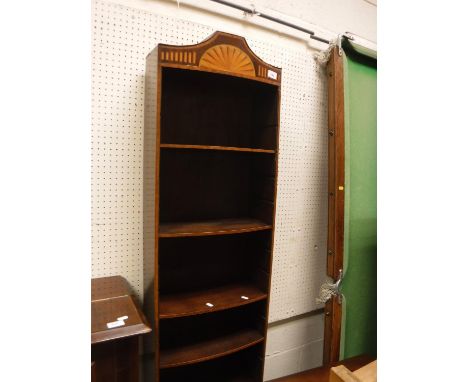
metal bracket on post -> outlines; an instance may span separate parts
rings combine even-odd
[[[337,296],[338,300],[338,303],[341,304],[342,298],[341,289],[341,285],[343,277],[343,272],[340,268],[338,278],[335,283],[330,286],[330,288],[333,293],[333,295]]]
[[[346,38],[350,40],[354,40],[354,37],[348,32],[344,32],[346,33],[340,34],[338,36],[338,42],[337,40],[338,52],[339,56],[342,56],[343,52],[342,47],[342,42],[343,38]]]

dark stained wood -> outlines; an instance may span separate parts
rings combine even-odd
[[[232,147],[222,146],[217,146],[195,145],[171,144],[161,144],[160,146],[161,148],[176,149],[189,149],[208,150],[231,151],[247,152],[258,153],[270,153],[274,154],[276,152],[273,150],[260,149],[250,148]]]
[[[123,296],[121,297],[112,298],[101,300],[93,301],[91,305],[91,340],[92,344],[132,336],[143,334],[151,332],[151,328],[135,302],[133,296]],[[114,321],[123,316],[128,316],[124,326],[109,329],[106,324]]]
[[[271,382],[329,382],[330,368],[335,366],[342,365],[346,366],[350,371],[354,371],[362,367],[375,360],[372,356],[365,355],[355,357],[351,358],[338,362],[333,362],[332,364],[314,369],[308,370],[303,372],[288,376],[277,379],[271,380]]]
[[[139,336],[151,332],[151,329],[131,292],[127,281],[121,276],[92,279],[92,292],[91,311],[91,341],[92,371],[92,381],[99,382],[131,382],[139,380]],[[125,320],[125,325],[109,329],[106,324],[124,316],[129,317]]]
[[[160,382],[160,348],[159,337],[160,333],[159,316],[159,272],[158,268],[159,254],[159,241],[157,235],[159,231],[160,219],[159,220],[160,206],[160,178],[161,168],[160,164],[161,158],[161,151],[160,147],[161,141],[161,100],[162,78],[162,68],[160,65],[158,59],[157,76],[157,117],[156,128],[155,169],[155,183],[154,224],[155,228],[154,253],[154,280],[153,284],[154,298],[154,304],[152,302],[154,323],[154,337],[153,337],[155,353],[155,381]],[[153,52],[156,56],[158,53],[158,48]]]
[[[252,329],[247,329],[216,338],[210,338],[206,340],[186,344],[188,345],[165,349],[161,350],[161,368],[173,367],[193,363],[204,361],[216,358],[236,352],[254,345],[264,340],[264,336],[257,331]]]
[[[243,219],[228,219],[204,221],[198,222],[164,223],[160,225],[159,237],[163,238],[174,237],[198,236],[215,235],[221,235],[243,233],[264,230],[271,229],[271,225],[265,223],[256,219],[248,218]]]
[[[328,154],[329,158],[328,173],[329,182],[328,189],[329,194],[328,217],[328,241],[327,274],[336,280],[343,265],[344,231],[344,187],[345,175],[344,171],[345,161],[344,130],[344,95],[343,72],[343,60],[339,53],[338,47],[334,47],[327,66],[328,80],[328,109],[329,143]],[[332,302],[327,303],[326,310],[329,314],[326,318],[324,337],[324,364],[338,361],[339,355],[341,328],[341,306],[335,298]]]
[[[273,246],[274,242],[276,211],[278,168],[279,163],[278,154],[279,149],[280,119],[281,89],[279,86],[276,94],[269,96],[274,98],[274,102],[278,106],[274,108],[271,107],[272,99],[267,97],[263,97],[263,103],[260,107],[266,112],[261,114],[266,117],[267,125],[274,125],[274,122],[278,126],[276,130],[276,153],[273,171],[271,178],[273,181],[270,192],[270,184],[265,180],[257,186],[261,189],[260,194],[265,196],[262,197],[263,204],[260,204],[259,208],[260,214],[255,215],[265,219],[265,213],[271,217],[271,223],[273,227],[271,237],[269,243],[269,252],[268,263],[266,267],[267,272],[258,272],[260,277],[264,277],[265,281],[268,286],[268,294],[266,306],[266,311],[264,317],[269,317],[270,301],[271,296],[270,291],[272,279],[273,253]],[[264,319],[262,331],[266,337],[262,344],[261,355],[261,366],[257,372],[256,380],[260,381],[264,381],[264,362],[266,351],[266,339],[268,328],[268,320]],[[265,204],[269,199],[269,195],[273,204],[265,206]]]
[[[325,311],[324,322],[324,333],[323,356],[323,364],[326,365],[331,363],[331,353],[332,345],[331,347],[332,340],[333,319],[333,299],[329,299],[325,304],[325,306],[324,313]],[[336,336],[334,336],[333,338],[334,340]]]
[[[94,371],[96,382],[135,382],[139,381],[139,337],[130,337],[115,341],[111,341],[97,344],[92,346],[91,353],[92,358],[95,364]]]
[[[159,218],[160,224],[180,222],[187,222],[207,220],[256,218],[267,224],[271,224],[273,203],[272,194],[266,195],[261,195],[262,189],[271,193],[274,184],[272,178],[274,171],[275,155],[252,155],[252,153],[225,151],[201,150],[162,150],[160,168],[160,209]]]
[[[160,276],[159,283],[159,295],[170,295],[210,289],[219,287],[223,288],[228,284],[252,285],[266,294],[268,290],[268,273],[271,248],[270,244],[271,230],[263,230],[254,232],[228,235],[186,237],[173,239],[161,238],[159,245],[160,250],[159,265]]]
[[[339,360],[340,352],[340,338],[341,332],[342,312],[342,308],[338,297],[334,296],[325,305],[324,342],[323,365],[329,364],[331,362],[336,362]]]
[[[278,122],[276,116],[276,99],[277,87],[267,85],[252,83],[252,81],[204,72],[191,73],[190,71],[165,68],[162,73],[161,124],[161,144],[167,144],[198,145],[257,148],[257,149],[274,150],[276,145],[276,134]]]
[[[131,291],[129,286],[127,280],[121,276],[112,276],[110,277],[93,278],[91,281],[91,300],[93,301],[102,299],[113,298],[123,296],[131,295]]]
[[[91,363],[91,382],[97,382],[96,375],[96,368],[95,363],[93,360]]]
[[[227,309],[255,302],[261,300],[266,299],[267,294],[263,292],[254,285],[238,283],[239,284],[230,284],[215,288],[196,291],[191,291],[167,295],[160,295],[159,305],[160,315],[160,319],[177,317],[200,314]],[[213,307],[206,306],[206,303],[211,303]],[[242,296],[248,297],[248,300],[242,298]]]
[[[344,98],[343,75],[343,64],[342,57],[338,53],[338,49],[336,46],[332,53],[327,69],[329,77],[328,83],[329,91],[329,113],[328,117],[329,129],[329,214],[328,241],[328,249],[332,254],[328,256],[327,271],[328,275],[337,279],[340,270],[343,266],[344,215],[344,186],[345,178],[344,167],[345,163],[344,122]]]
[[[153,59],[148,61],[148,72],[157,74],[157,82],[147,84],[147,88],[155,86],[157,91],[156,110],[156,146],[153,154],[155,178],[154,187],[154,227],[150,228],[157,236],[154,242],[154,294],[148,311],[154,319],[156,381],[161,382],[189,380],[218,381],[262,381],[271,275],[277,177],[281,70],[262,61],[252,52],[243,38],[221,32],[217,32],[202,43],[190,46],[159,45],[148,57],[158,57],[157,67],[153,67]],[[237,290],[233,285],[251,287],[256,296],[253,301],[238,304],[236,295],[240,292],[245,295],[245,289]],[[195,308],[206,296],[216,301],[216,309],[208,311]],[[174,367],[163,368],[171,354],[175,357]],[[255,332],[260,337],[253,339],[246,334]],[[196,363],[184,367],[185,360]]]
[[[160,320],[160,335],[161,367],[165,366],[172,367],[179,366],[183,364],[196,363],[220,357],[249,348],[263,340],[265,336],[263,329],[266,320],[262,315],[265,309],[265,300],[235,308],[199,315]],[[256,366],[261,366],[256,362]]]
[[[196,381],[211,382],[260,382],[263,380],[258,376],[260,375],[262,347],[263,341],[261,343],[240,351],[228,355],[203,362],[177,367],[161,369],[162,382]]]
[[[131,292],[130,288],[126,279],[121,276],[113,276],[109,277],[97,278],[91,280],[91,292],[92,296],[91,307],[91,340],[92,344],[151,332],[151,328],[148,323],[139,306]],[[128,316],[124,326],[109,329],[106,323],[111,322],[122,316]]]

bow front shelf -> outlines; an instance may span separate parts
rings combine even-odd
[[[258,301],[263,300],[267,298],[267,294],[259,288],[255,284],[246,282],[238,282],[217,287],[191,291],[168,294],[167,295],[161,294],[159,299],[160,319],[179,317],[200,314],[209,313],[214,311],[223,310],[248,304]]]
[[[201,236],[231,234],[257,231],[270,229],[273,226],[257,219],[247,218],[237,218],[233,219],[224,219],[193,222],[169,223],[160,223],[159,238],[168,237]]]
[[[217,32],[200,44],[189,46],[159,45],[147,58],[145,110],[145,200],[144,204],[145,308],[149,317],[154,317],[154,341],[147,352],[154,353],[155,381],[172,382],[187,380],[220,381],[262,381],[270,288],[277,176],[279,112],[281,69],[266,63],[252,52],[243,37]]]

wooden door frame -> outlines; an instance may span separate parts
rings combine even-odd
[[[343,267],[344,229],[344,204],[345,194],[344,190],[345,174],[344,107],[344,85],[343,56],[338,46],[334,46],[327,64],[328,94],[328,134],[329,138],[328,149],[328,222],[327,259],[327,275],[337,280]],[[334,295],[325,305],[324,343],[323,356],[323,363],[327,364],[339,361],[342,311],[341,299]]]

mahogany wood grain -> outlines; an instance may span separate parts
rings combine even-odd
[[[160,345],[159,338],[160,333],[159,314],[159,272],[158,268],[159,256],[159,241],[157,237],[159,230],[160,221],[159,217],[160,211],[160,180],[161,168],[160,164],[161,158],[161,151],[160,147],[161,141],[162,100],[161,102],[162,78],[163,69],[159,64],[158,59],[157,70],[157,81],[156,85],[157,93],[157,100],[156,127],[155,125],[156,133],[155,162],[155,176],[154,209],[154,235],[156,236],[154,240],[154,259],[148,260],[154,264],[153,275],[154,273],[153,288],[153,301],[149,302],[153,310],[152,314],[154,327],[153,340],[153,344],[155,351],[155,373],[154,380],[160,382],[160,353],[159,349]],[[151,54],[158,55],[158,49],[155,49]],[[149,154],[152,155],[153,151],[152,149]],[[153,71],[155,68],[151,68]],[[152,83],[150,86],[154,86]]]
[[[97,382],[96,375],[96,366],[95,361],[92,361],[91,364],[91,382]]]
[[[226,72],[214,69],[207,70],[206,68],[190,67],[185,65],[169,63],[161,63],[161,68],[172,68],[181,69],[189,71],[202,72],[208,72],[221,75],[226,75]],[[250,76],[234,73],[228,75],[231,77],[235,77],[248,80],[271,85],[278,86],[278,83],[276,81],[258,77],[254,78]]]
[[[330,315],[331,327],[330,350],[330,358],[331,362],[335,362],[339,360],[340,354],[341,331],[342,319],[342,305],[338,296],[333,296],[331,300],[328,303],[326,308],[331,307]]]
[[[149,312],[154,313],[155,341],[155,381],[162,382],[193,380],[233,382],[262,380],[270,289],[277,180],[281,70],[264,62],[252,52],[243,37],[217,32],[200,44],[185,46],[160,45],[149,55],[158,57],[158,65],[147,69],[158,74],[156,83],[157,99],[156,135],[154,176],[154,230],[158,236],[154,242],[154,258],[147,263],[154,263],[154,297]],[[245,292],[226,285],[248,285],[258,291],[254,301],[238,304],[236,294]],[[212,311],[192,310],[206,297],[218,301]],[[176,360],[169,364],[178,366],[162,368],[172,354]],[[246,334],[257,332],[258,338],[251,338]]]
[[[236,147],[253,147],[261,149],[275,150],[277,125],[276,110],[276,101],[277,87],[259,84],[248,80],[230,77],[204,72],[195,73],[183,70],[163,68],[161,109],[161,144],[173,144],[206,145]],[[268,108],[263,105],[268,104]]]
[[[264,340],[264,336],[254,329],[246,329],[241,331],[236,332],[223,336],[186,344],[185,346],[180,346],[171,348],[161,349],[161,368],[165,368],[172,367],[194,363],[216,358],[236,352],[254,345]]]
[[[135,336],[113,341],[105,342],[93,345],[91,351],[91,356],[95,364],[94,370],[96,382],[135,382],[139,381],[139,337]]]
[[[341,361],[332,363],[328,365],[295,374],[277,379],[272,380],[269,382],[329,382],[330,368],[335,366],[342,365],[346,366],[349,370],[353,371],[357,370],[371,362],[376,358],[366,355],[361,355],[356,357],[351,358]]]
[[[159,307],[160,315],[160,319],[202,314],[236,307],[248,304],[265,299],[268,296],[254,285],[238,283],[225,285],[220,287],[196,291],[190,291],[183,293],[178,293],[167,295],[160,294]],[[212,304],[212,307],[205,305],[208,303]],[[242,296],[249,298],[244,300]]]
[[[143,334],[151,332],[151,328],[135,302],[133,296],[124,296],[120,297],[112,298],[101,300],[93,301],[91,305],[91,340],[92,344],[108,341],[131,336]],[[124,326],[109,329],[106,324],[114,321],[123,316],[128,316]]]
[[[91,344],[96,344],[102,342],[143,334],[151,332],[151,328],[142,312],[135,301],[133,296],[123,296],[103,300],[91,301]],[[128,316],[128,319],[125,320],[125,325],[110,329],[107,327],[107,323],[115,321],[117,317]]]
[[[262,341],[266,335],[263,330],[266,320],[262,315],[265,309],[265,300],[230,309],[199,315],[160,320],[160,347],[161,367],[169,367],[198,362],[220,357],[248,348]]]
[[[344,104],[343,59],[339,52],[339,47],[334,47],[327,66],[328,80],[328,123],[329,127],[328,164],[328,190],[329,194],[328,215],[328,236],[327,275],[337,280],[340,269],[343,269],[344,229],[344,183],[345,179],[344,168],[345,163],[344,128]],[[341,329],[341,305],[335,300],[326,304],[326,312],[330,314],[326,319],[324,337],[324,364],[338,361],[339,355]]]
[[[151,332],[151,329],[131,292],[127,282],[122,276],[111,276],[92,280],[91,325],[92,380],[96,382],[131,382],[139,380],[139,336]],[[128,316],[124,321],[126,325],[113,328],[108,328],[106,323],[113,322],[124,316]]]
[[[162,238],[196,236],[217,235],[236,234],[271,229],[272,226],[256,219],[248,218],[235,218],[231,219],[224,219],[196,222],[166,223],[160,223],[159,237]]]
[[[167,382],[194,381],[213,382],[262,382],[260,377],[262,346],[262,341],[261,343],[234,353],[202,362],[178,367],[166,368],[161,370],[161,382]]]
[[[258,289],[266,293],[268,289],[268,282],[269,264],[271,249],[270,241],[272,233],[270,229],[255,232],[226,235],[186,237],[171,239],[163,238],[159,239],[159,268],[160,272],[159,285],[159,292],[161,296],[205,290],[225,286],[230,284],[253,285]]]
[[[256,218],[266,223],[271,223],[273,202],[272,195],[268,195],[268,204],[262,203],[258,190],[272,183],[271,178],[274,172],[275,155],[252,155],[252,153],[227,151],[203,150],[169,150],[161,149],[160,192],[160,223],[185,222],[237,218]]]
[[[175,144],[161,144],[160,147],[168,149],[190,149],[207,150],[230,151],[248,152],[257,153],[269,153],[274,154],[276,150],[272,150],[253,148],[234,147],[222,146],[217,146],[197,145]]]
[[[119,297],[124,296],[131,295],[131,291],[127,281],[124,277],[120,276],[111,276],[109,277],[93,278],[91,281],[91,300],[93,301],[103,299]]]
[[[344,185],[345,179],[344,168],[345,164],[344,119],[344,108],[343,59],[338,53],[338,47],[334,47],[333,51],[327,67],[328,76],[329,98],[329,114],[328,118],[329,124],[329,193],[330,199],[329,207],[328,248],[332,254],[328,256],[327,271],[328,275],[334,278],[338,278],[339,270],[343,268],[344,223]]]

